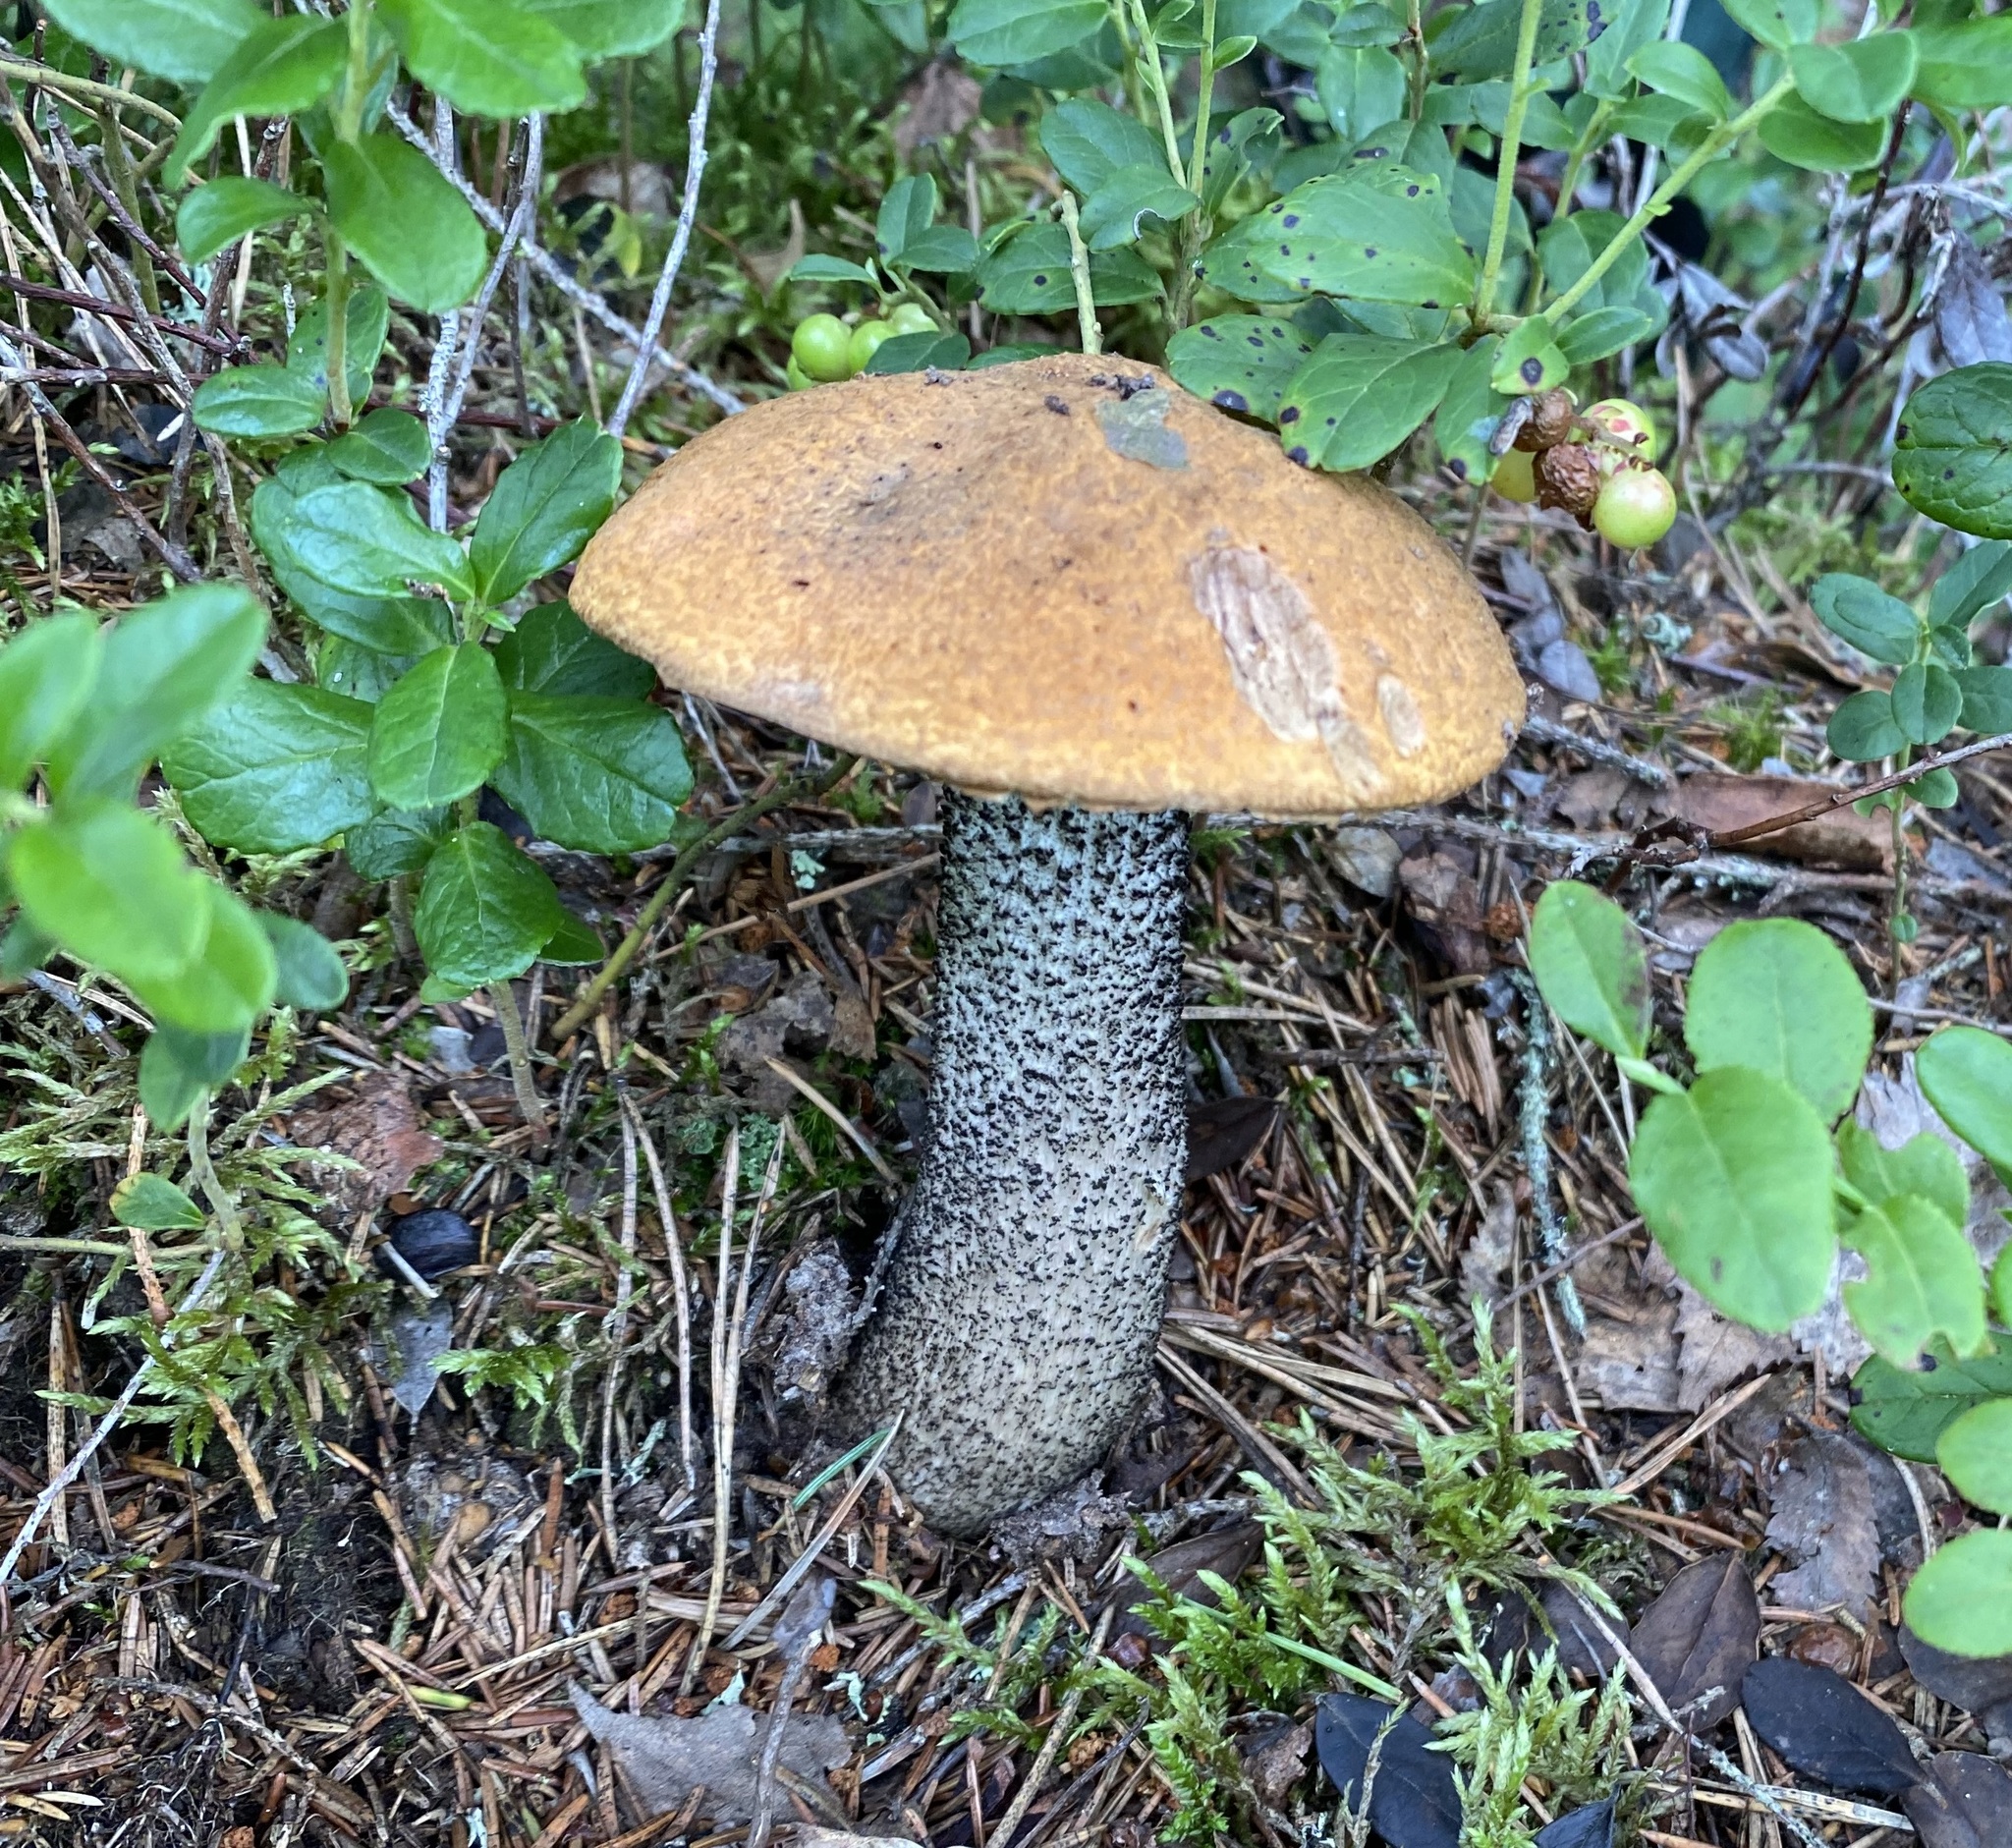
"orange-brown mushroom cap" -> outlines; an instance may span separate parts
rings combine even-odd
[[[1297,467],[1269,434],[1240,423],[1135,362],[1062,354],[972,372],[866,376],[764,403],[699,436],[657,471],[587,547],[571,594],[586,621],[657,666],[666,682],[806,734],[973,790],[1101,807],[1316,815],[1427,802],[1463,788],[1499,762],[1524,714],[1523,689],[1494,619],[1447,547],[1417,515],[1377,485]]]

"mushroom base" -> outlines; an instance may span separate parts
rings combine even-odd
[[[946,794],[928,1139],[916,1186],[898,1211],[884,1296],[847,1372],[840,1402],[852,1421],[870,1429],[906,1413],[893,1462],[901,1483],[935,1527],[970,1536],[1095,1467],[1148,1385],[1181,1193],[1187,1142],[1178,982],[1188,835],[1179,813],[1092,812]]]

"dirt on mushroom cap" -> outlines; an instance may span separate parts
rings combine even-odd
[[[972,789],[1096,806],[1313,815],[1429,801],[1464,787],[1498,762],[1523,714],[1523,690],[1492,615],[1444,543],[1400,500],[1362,478],[1315,475],[1288,461],[1274,439],[1191,397],[1154,369],[1116,358],[1059,354],[971,373],[868,376],[769,402],[721,423],[663,466],[587,547],[572,595],[588,622],[659,667],[667,683]]]

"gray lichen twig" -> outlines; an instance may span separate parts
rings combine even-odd
[[[720,0],[709,0],[699,39],[700,69],[696,100],[688,122],[688,161],[681,206],[672,241],[654,289],[633,364],[614,412],[606,428],[619,439],[642,395],[656,352],[658,338],[695,225],[707,154],[705,142],[711,100],[717,70],[717,35],[721,9]]]
[[[643,331],[614,310],[599,293],[586,286],[568,273],[560,261],[528,236],[519,243],[519,253],[551,285],[613,335],[641,346]],[[660,345],[654,348],[656,362],[691,389],[730,415],[746,409],[744,400]],[[484,225],[492,232],[501,233],[505,222],[500,211],[458,172],[440,168]],[[440,166],[424,132],[418,127],[395,97],[387,106],[387,116],[407,140]]]
[[[1552,1053],[1548,1012],[1533,980],[1520,970],[1508,973],[1524,1003],[1526,1037],[1518,1094],[1519,1128],[1522,1154],[1531,1185],[1541,1252],[1546,1264],[1556,1265],[1565,1256],[1566,1232],[1553,1201],[1550,1152],[1545,1131],[1549,1102],[1549,1081]],[[1553,1284],[1559,1305],[1575,1334],[1585,1334],[1585,1312],[1569,1272],[1560,1272]]]
[[[679,1395],[679,1452],[686,1493],[697,1493],[697,1476],[692,1414],[692,1306],[690,1282],[674,1207],[655,1146],[626,1086],[617,1080],[617,1098],[635,1137],[648,1172],[672,1274],[674,1309],[677,1320]]]
[[[773,1823],[775,1783],[785,1724],[795,1698],[834,1603],[835,1589],[831,1579],[821,1574],[808,1581],[790,1601],[770,1635],[785,1667],[775,1696],[757,1768],[755,1809],[747,1839],[747,1848],[764,1848]]]

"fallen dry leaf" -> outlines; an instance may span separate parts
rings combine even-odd
[[[587,1732],[614,1751],[624,1771],[654,1816],[679,1810],[700,1785],[705,1791],[700,1813],[719,1822],[752,1820],[756,1804],[756,1769],[767,1736],[769,1717],[743,1706],[713,1707],[691,1718],[627,1714],[608,1708],[577,1684],[570,1693]],[[853,1753],[841,1722],[832,1715],[792,1713],[786,1720],[779,1763],[800,1776],[814,1779],[846,1763]]]
[[[1738,1704],[1742,1677],[1757,1658],[1760,1620],[1759,1604],[1742,1558],[1731,1553],[1704,1559],[1680,1572],[1641,1615],[1631,1633],[1630,1648],[1671,1708],[1701,1732],[1723,1722]]]
[[[1674,815],[1710,832],[1734,831],[1837,794],[1833,785],[1793,777],[1704,773],[1680,779],[1671,791],[1659,793],[1651,808],[1659,816]],[[1891,865],[1891,828],[1884,816],[1861,816],[1848,806],[1727,850],[1853,870],[1884,870]]]
[[[421,1128],[406,1081],[389,1072],[365,1074],[358,1079],[347,1097],[294,1115],[290,1124],[292,1139],[299,1148],[328,1149],[359,1164],[356,1168],[331,1164],[315,1166],[332,1204],[346,1221],[378,1208],[394,1194],[404,1191],[418,1172],[439,1158],[445,1148],[440,1139]]]
[[[1772,1486],[1773,1512],[1765,1533],[1769,1543],[1796,1563],[1773,1580],[1769,1591],[1777,1603],[1818,1612],[1840,1606],[1862,1620],[1872,1613],[1876,1596],[1880,1554],[1871,1479],[1864,1460],[1850,1441],[1835,1433],[1816,1429],[1799,1441]]]

